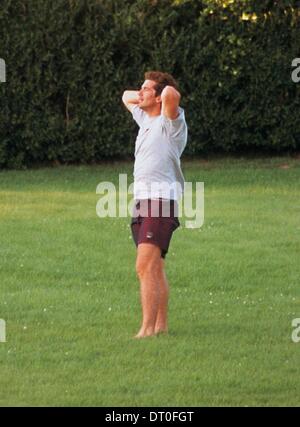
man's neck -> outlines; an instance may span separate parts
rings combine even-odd
[[[153,117],[160,116],[161,114],[161,107],[157,108],[154,108],[150,110],[145,110],[145,112],[149,117]]]

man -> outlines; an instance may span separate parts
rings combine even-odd
[[[141,328],[135,338],[142,338],[168,332],[167,314],[168,310],[169,287],[164,269],[164,259],[167,252],[173,231],[179,226],[177,207],[177,200],[182,196],[184,181],[180,165],[180,157],[185,147],[187,139],[187,128],[183,109],[179,107],[180,95],[174,78],[169,74],[157,71],[145,72],[145,80],[139,91],[125,91],[122,98],[123,103],[132,114],[140,129],[135,143],[134,186],[134,196],[135,206],[131,226],[133,236],[137,249],[136,270],[140,283],[142,311],[143,316]]]

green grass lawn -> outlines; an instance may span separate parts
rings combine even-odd
[[[137,340],[133,339],[140,325],[139,287],[134,268],[136,251],[131,238],[128,218],[98,218],[96,214],[96,185],[102,181],[118,182],[118,173],[128,173],[131,180],[132,164],[119,162],[107,165],[49,168],[34,170],[0,172],[0,318],[6,321],[7,342],[0,344],[0,406],[33,406],[216,406],[239,405],[279,406],[300,405],[300,378],[299,374],[300,346],[292,341],[292,320],[300,316],[300,160],[288,158],[246,160],[229,158],[209,161],[182,161],[186,181],[205,181],[205,223],[200,229],[179,228],[173,236],[166,264],[171,289],[169,315],[170,335]]]

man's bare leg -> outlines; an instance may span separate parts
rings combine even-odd
[[[164,259],[160,257],[160,267],[158,272],[159,294],[159,302],[157,316],[155,326],[155,334],[162,333],[168,333],[168,319],[167,321],[168,313],[169,287],[164,268]]]
[[[161,269],[161,251],[159,247],[155,245],[146,243],[142,243],[138,245],[137,256],[136,269],[140,282],[141,299],[143,320],[142,321],[142,325],[140,330],[136,336],[136,338],[141,338],[153,335],[155,334],[155,328],[159,305],[160,287],[158,279],[159,273]]]

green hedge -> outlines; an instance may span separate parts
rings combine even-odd
[[[226,0],[187,1],[123,0],[1,0],[0,19],[0,57],[6,61],[7,83],[0,83],[0,167],[20,167],[49,161],[70,162],[91,162],[109,158],[132,155],[136,127],[120,102],[123,89],[136,88],[141,84],[145,70],[158,69],[172,73],[179,81],[189,129],[189,142],[185,154],[200,154],[218,151],[235,152],[247,149],[272,152],[297,150],[300,146],[300,84],[291,82],[292,59],[300,56],[300,10],[298,1]]]

